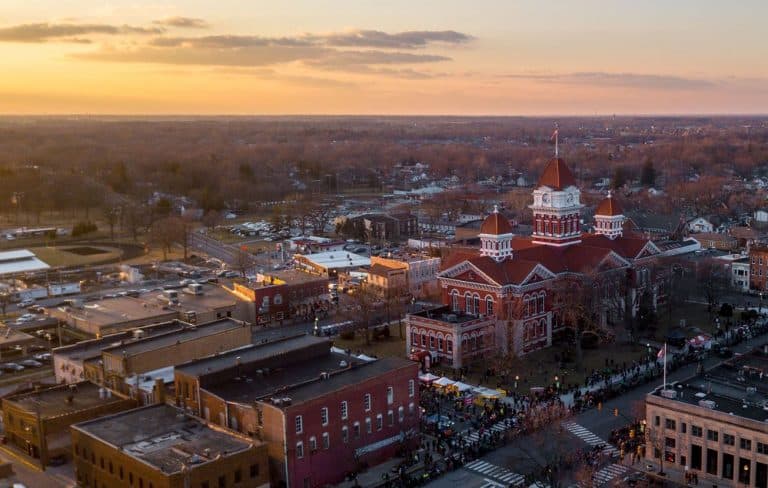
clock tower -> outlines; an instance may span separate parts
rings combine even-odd
[[[563,159],[556,157],[549,161],[533,193],[533,203],[530,207],[533,212],[533,242],[535,243],[560,247],[581,242],[580,210],[583,206],[580,202],[580,190],[577,188],[575,178]]]

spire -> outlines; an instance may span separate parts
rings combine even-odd
[[[609,189],[607,194],[607,198],[612,198],[612,191],[613,190]]]
[[[555,140],[555,158],[559,158],[559,126],[557,122],[555,122],[555,129],[553,133],[553,136]]]
[[[496,204],[494,204],[493,214],[494,212],[494,214],[498,214],[499,212],[498,205]]]

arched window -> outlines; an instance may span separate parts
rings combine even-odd
[[[455,288],[451,293],[451,303],[452,311],[454,312],[458,312],[459,310],[459,294],[458,292]]]
[[[487,296],[486,299],[486,315],[493,315],[494,311],[494,307],[493,306],[494,304],[493,299],[491,296]]]
[[[539,293],[538,298],[538,303],[539,301],[538,307],[539,313],[544,313],[545,311],[545,291],[544,293],[543,291]]]
[[[479,315],[480,311],[480,298],[478,294],[475,294],[473,298],[473,314],[475,315]]]
[[[472,299],[471,294],[467,292],[465,295],[465,310],[464,310],[466,314],[471,314],[472,303]]]

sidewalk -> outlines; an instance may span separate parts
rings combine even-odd
[[[355,480],[349,481],[345,481],[336,485],[337,488],[373,488],[386,485],[387,481],[395,482],[399,477],[398,467],[405,459],[396,457],[372,467],[365,471],[358,474]],[[423,459],[426,451],[421,448],[418,453],[420,461],[409,467],[405,471],[407,477],[420,472],[425,468]],[[442,461],[442,457],[436,453],[432,453],[435,463]]]

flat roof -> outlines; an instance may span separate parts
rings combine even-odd
[[[48,264],[39,259],[35,254],[27,249],[0,252],[0,275],[13,274],[46,269],[51,268]]]
[[[31,342],[37,340],[33,336],[6,326],[7,327],[0,328],[0,347],[4,347]]]
[[[115,403],[125,401],[124,397],[112,393],[109,398],[101,398],[100,393],[101,387],[89,382],[82,382],[69,385],[61,385],[35,392],[25,393],[8,397],[2,401],[11,402],[32,413],[39,412],[42,418],[56,417]],[[67,401],[71,394],[71,404]]]
[[[115,353],[127,356],[131,356],[166,347],[178,343],[201,338],[216,334],[223,331],[244,327],[244,323],[239,322],[232,319],[228,318],[202,324],[186,324],[182,330],[175,330],[161,334],[151,336],[128,343],[112,345],[103,349],[103,353]]]
[[[186,323],[176,320],[171,321],[149,325],[109,334],[100,338],[86,340],[71,345],[59,347],[52,350],[53,355],[65,357],[71,360],[84,360],[101,356],[101,351],[106,347],[118,345],[120,341],[129,342],[140,340],[149,336],[172,331],[182,330]],[[140,330],[144,332],[144,338],[137,338],[133,335],[135,330]]]
[[[240,357],[241,364],[246,364],[285,353],[297,349],[320,343],[326,343],[330,344],[330,340],[306,334],[281,339],[270,342],[243,347],[205,358],[200,359],[176,366],[176,370],[192,376],[199,376],[203,374],[231,367],[235,358]]]
[[[174,383],[174,365],[138,374],[138,383],[137,380],[137,375],[133,374],[125,378],[124,382],[126,386],[133,388],[137,387],[143,391],[150,393],[153,391],[156,379],[161,379],[164,384]]]
[[[182,311],[189,311],[204,312],[224,307],[236,305],[237,299],[231,294],[219,286],[207,285],[202,286],[203,293],[197,295],[183,292],[183,289],[178,290],[179,306]]]
[[[161,318],[172,319],[179,314],[176,310],[166,307],[157,302],[149,303],[145,300],[131,297],[119,297],[84,303],[83,308],[65,307],[57,308],[71,319],[97,325],[101,327],[130,321],[155,318]]]
[[[304,255],[296,255],[295,258],[299,260],[303,259],[323,268],[330,269],[340,268],[361,267],[370,265],[370,258],[346,251],[329,251]]]
[[[310,361],[301,360],[282,365],[261,376],[253,375],[233,378],[206,388],[210,392],[226,400],[247,403],[253,402],[266,396],[272,396],[280,389],[280,397],[290,396],[285,393],[285,388],[295,385],[318,379],[323,372],[332,373],[338,373],[352,365],[360,365],[366,362],[347,354],[334,353],[329,351],[326,355],[315,357]]]
[[[364,382],[375,377],[383,376],[400,369],[414,366],[415,362],[400,357],[385,357],[374,361],[362,361],[356,366],[331,375],[328,379],[323,380],[319,378],[315,381],[291,388],[281,393],[281,397],[290,397],[293,403],[298,403],[310,400],[334,391],[340,390],[348,386]]]
[[[185,465],[192,468],[199,463],[215,460],[219,455],[224,456],[245,451],[260,442],[256,440],[247,440],[209,425],[194,417],[187,415],[181,410],[166,404],[156,404],[77,424],[73,428],[119,448],[122,453],[147,463],[155,469],[167,474],[179,473]]]
[[[673,387],[676,392],[675,398],[669,400],[699,406],[705,405],[712,410],[752,420],[763,422],[768,421],[768,386],[763,378],[768,379],[768,353],[763,353],[759,348],[742,355],[737,356],[703,373],[675,383]],[[661,398],[661,387],[650,394]],[[703,400],[707,403],[700,404]]]
[[[462,323],[477,320],[481,317],[456,311],[452,311],[450,305],[443,305],[408,314],[410,315],[448,323]]]

